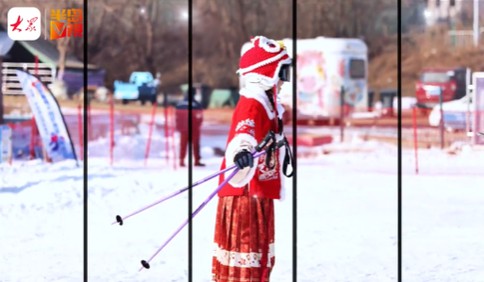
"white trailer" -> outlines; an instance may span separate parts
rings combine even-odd
[[[368,108],[368,53],[366,44],[361,39],[345,38],[334,38],[319,37],[311,39],[298,39],[297,46],[297,101],[298,119],[324,120],[329,119],[336,119],[340,118],[341,90],[344,87],[344,103],[348,112],[344,114],[359,112],[366,112]],[[288,109],[292,109],[292,83],[284,83],[281,93],[281,101]],[[283,41],[292,57],[292,39],[284,39]],[[242,50],[248,47],[246,42],[242,48]]]

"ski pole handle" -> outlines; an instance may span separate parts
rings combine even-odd
[[[270,141],[274,142],[275,138],[275,135],[273,131],[269,131],[265,137],[255,148],[256,152],[260,152],[262,149],[268,145]]]

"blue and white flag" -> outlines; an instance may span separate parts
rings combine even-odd
[[[16,72],[23,90],[27,98],[34,116],[46,154],[54,162],[69,159],[73,159],[77,160],[73,144],[63,117],[58,104],[55,98],[48,88],[36,77],[26,72],[17,70]]]

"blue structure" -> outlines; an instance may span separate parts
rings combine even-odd
[[[156,104],[157,90],[159,83],[153,76],[150,72],[133,72],[130,76],[129,82],[125,82],[118,80],[114,81],[114,95],[115,99],[122,100],[124,104],[128,103],[130,101],[134,101],[139,100],[143,105],[146,101],[150,101],[152,104]]]

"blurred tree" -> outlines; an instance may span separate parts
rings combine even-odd
[[[88,61],[107,69],[107,86],[111,89],[115,79],[127,80],[132,71],[144,70],[163,73],[163,87],[177,87],[187,81],[188,59],[188,21],[182,16],[187,14],[188,1],[177,0],[88,0],[88,45]],[[241,46],[253,36],[262,35],[277,39],[290,38],[292,34],[292,0],[262,0],[258,1],[236,0],[193,0],[193,69],[194,81],[204,83],[214,87],[237,87],[238,83],[236,72]],[[297,3],[298,38],[312,38],[317,36],[362,38],[368,44],[370,56],[378,55],[388,43],[395,41],[397,21],[397,0],[304,0]],[[18,0],[15,5],[21,6],[20,2],[26,5],[49,8],[62,6],[59,2],[49,3],[44,0]],[[66,50],[75,53],[79,58],[83,57],[82,40],[69,40]],[[10,0],[0,0],[0,13],[6,17],[6,13],[12,4]],[[63,0],[76,5],[82,7],[82,0]]]

